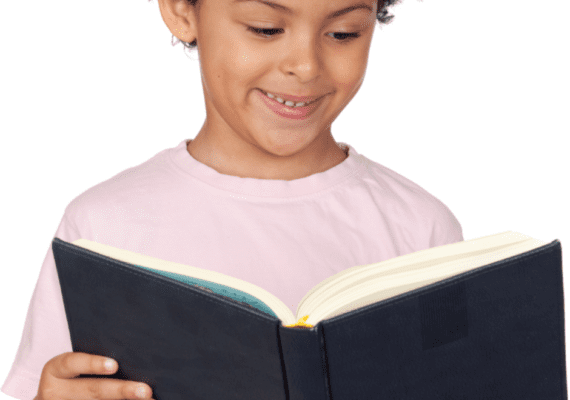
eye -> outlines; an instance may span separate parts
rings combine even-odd
[[[273,36],[274,33],[281,30],[282,29],[278,29],[270,28],[272,29],[264,28],[257,28],[249,26],[248,25],[248,30],[253,32],[257,35],[266,37],[269,36]]]
[[[248,26],[248,30],[256,34],[256,35],[268,38],[272,37],[276,32],[282,31],[282,29],[268,28],[259,28]],[[332,35],[339,35],[342,37],[339,39],[334,39],[338,42],[348,42],[361,36],[359,32],[336,32]]]
[[[335,32],[337,33],[333,33],[333,35],[342,35],[343,39],[340,39],[340,41],[345,42],[347,42],[353,39],[360,37],[360,33],[356,32],[347,33],[345,32]]]

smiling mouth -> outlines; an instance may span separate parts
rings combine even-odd
[[[323,95],[312,100],[308,102],[306,101],[299,101],[287,100],[282,98],[277,95],[271,94],[261,89],[257,89],[261,92],[266,96],[271,99],[281,104],[286,105],[287,102],[290,102],[294,104],[299,104],[303,103],[302,107],[306,107],[312,105],[312,104],[317,102],[321,99],[327,95]],[[294,108],[298,108],[296,107],[291,107]],[[277,100],[280,99],[281,101]]]
[[[311,117],[322,104],[326,95],[321,96],[310,103],[298,106],[294,106],[293,102],[280,102],[274,98],[272,98],[265,94],[262,90],[258,90],[258,95],[269,110],[273,111],[277,115],[288,119],[299,120],[303,120]]]

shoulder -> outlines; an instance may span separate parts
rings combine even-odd
[[[415,248],[428,248],[456,242],[463,240],[462,228],[458,220],[449,208],[438,198],[416,183],[382,164],[361,156],[364,169],[361,179],[382,202],[381,207],[389,213],[398,217],[397,222],[403,232],[408,232],[409,240],[415,242]]]
[[[144,210],[151,208],[157,204],[152,200],[160,197],[164,193],[169,191],[174,177],[167,165],[166,149],[139,165],[128,168],[93,186],[77,196],[68,204],[65,210],[65,217],[77,226],[79,230],[86,234],[85,227],[97,225],[102,225],[113,219],[118,222],[128,218],[129,213],[136,212],[144,214]]]

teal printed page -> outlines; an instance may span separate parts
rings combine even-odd
[[[191,277],[184,275],[171,272],[163,271],[137,265],[137,267],[165,276],[190,285],[197,286],[208,289],[217,294],[224,296],[241,303],[245,303],[248,305],[277,318],[277,315],[263,302],[257,298],[249,294],[234,288],[212,282]]]

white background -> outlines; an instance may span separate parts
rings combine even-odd
[[[366,78],[360,91],[332,126],[335,140],[349,143],[360,153],[412,180],[446,204],[462,224],[465,240],[511,230],[546,241],[559,239],[563,246],[570,244],[568,179],[569,91],[569,28],[565,25],[570,8],[568,1],[503,0],[490,2],[447,0],[405,0],[390,10],[396,17],[390,25],[376,26]],[[0,343],[0,385],[4,383],[17,351],[28,306],[42,264],[67,204],[79,194],[125,169],[140,164],[161,151],[196,135],[206,117],[198,61],[188,58],[181,44],[171,47],[171,35],[162,21],[156,0],[42,1],[0,1],[0,119],[2,191],[2,270],[0,280],[2,339]],[[11,399],[0,392],[0,400]]]

